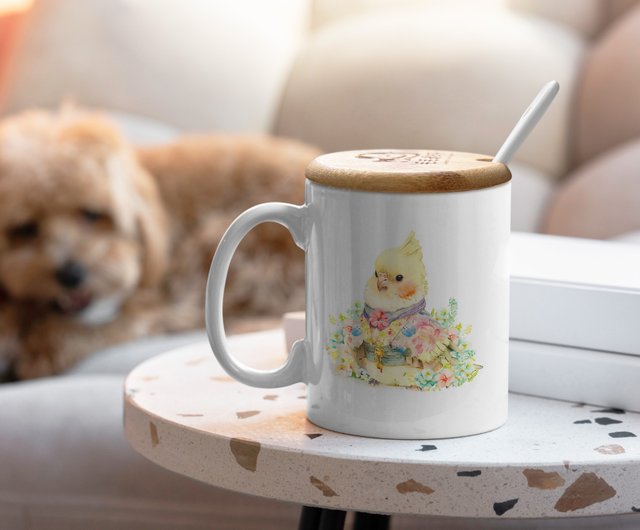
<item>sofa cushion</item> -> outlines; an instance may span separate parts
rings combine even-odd
[[[555,189],[555,184],[549,176],[538,170],[528,165],[515,162],[508,165],[512,173],[511,220],[511,231],[528,232],[539,232],[543,224],[546,211]]]
[[[150,358],[175,348],[189,344],[206,340],[206,334],[203,330],[193,332],[151,337],[116,345],[94,352],[67,371],[65,375],[109,374],[125,376],[136,366]]]
[[[506,0],[507,6],[512,9],[548,19],[565,25],[574,29],[587,37],[594,37],[617,18],[639,3],[638,0],[564,0],[560,1],[554,0]]]
[[[175,139],[179,134],[179,130],[163,123],[147,118],[141,116],[128,113],[113,111],[107,111],[108,116],[114,121],[127,139],[137,146],[142,146],[166,143]]]
[[[0,386],[0,470],[0,527],[15,530],[106,530],[125,529],[148,530],[184,528],[195,529],[279,528],[294,527],[299,507],[224,491],[175,474],[148,461],[130,448],[123,435],[122,422],[122,378],[111,376],[85,376],[81,377],[62,377]]]
[[[489,9],[501,6],[504,0],[347,0],[315,0],[312,5],[312,18],[311,22],[312,28],[317,29],[322,26],[348,16],[357,16],[369,12],[401,7],[413,7],[420,6],[434,8],[445,6],[449,7],[453,6],[460,10],[470,6],[480,6],[484,9]]]
[[[640,42],[640,4],[607,29],[607,32],[592,46],[585,65],[576,103],[575,154],[576,161],[582,163],[614,147],[640,136],[640,62],[639,58]]]
[[[71,97],[81,104],[116,109],[146,115],[186,130],[217,129],[260,132],[267,131],[295,50],[306,30],[308,3],[304,0],[238,0],[231,2],[200,0],[159,0],[149,1],[127,0],[37,0],[31,10],[22,45],[16,51],[6,90],[5,112],[12,112],[34,106],[57,106],[61,99]]]
[[[506,11],[465,8],[463,17],[459,10],[419,8],[415,7],[377,12],[346,18],[324,27],[313,35],[296,60],[276,122],[275,132],[305,140],[331,151],[364,148],[437,148],[492,154],[496,151],[537,92],[551,78],[556,78],[562,87],[553,105],[517,155],[516,159],[550,175],[559,176],[566,170],[572,95],[585,44],[575,33],[559,25]]]
[[[640,228],[640,179],[637,174],[640,163],[640,137],[634,141],[607,152],[580,167],[568,176],[551,201],[544,226],[544,231],[550,234],[601,239],[608,239]]]

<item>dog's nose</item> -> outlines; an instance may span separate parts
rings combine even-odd
[[[79,263],[74,261],[71,261],[66,263],[56,270],[55,275],[58,282],[63,286],[69,288],[77,287],[82,283],[86,276],[86,270],[84,266]]]

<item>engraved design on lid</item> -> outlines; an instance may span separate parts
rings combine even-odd
[[[428,164],[447,163],[441,161],[441,153],[436,151],[432,151],[424,153],[395,151],[367,151],[356,155],[356,158],[367,159],[377,162],[407,162],[415,164]]]

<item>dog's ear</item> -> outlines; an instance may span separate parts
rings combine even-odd
[[[76,145],[84,150],[89,148],[96,154],[100,153],[109,154],[116,150],[124,148],[126,142],[115,124],[99,113],[92,113],[76,111],[75,112],[66,114],[61,118],[60,125],[57,133],[57,137],[60,141]]]
[[[136,173],[135,182],[136,194],[134,210],[135,210],[136,222],[142,241],[144,251],[143,260],[143,269],[141,281],[141,286],[154,286],[164,277],[168,267],[169,257],[169,247],[168,218],[158,190],[151,176],[140,167]]]
[[[107,118],[99,113],[82,111],[71,108],[61,113],[63,124],[59,131],[59,139],[81,148],[83,152],[91,152],[96,159],[103,159],[111,179],[112,192],[117,206],[117,221],[125,232],[131,233],[136,229],[141,238],[143,247],[143,267],[141,281],[141,286],[154,286],[164,277],[168,267],[169,251],[168,221],[163,203],[155,181],[140,165],[137,158],[116,126]]]

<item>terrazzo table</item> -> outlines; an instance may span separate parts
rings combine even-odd
[[[446,440],[404,441],[374,439],[338,434],[315,426],[305,418],[305,386],[301,384],[274,390],[255,389],[233,381],[219,366],[204,341],[164,354],[145,362],[131,372],[125,384],[125,432],[133,448],[160,466],[216,486],[249,494],[337,510],[336,526],[341,528],[341,510],[373,513],[526,518],[585,516],[640,512],[640,414],[579,404],[511,394],[509,420],[503,428],[481,435]],[[284,357],[284,336],[279,330],[239,336],[231,339],[232,350],[244,361],[260,368],[276,367]],[[305,509],[301,524],[317,525],[321,510]],[[375,517],[361,527],[385,527],[385,522]]]

